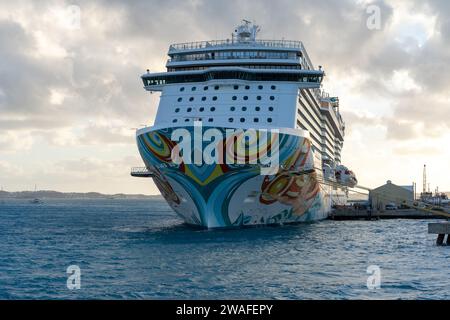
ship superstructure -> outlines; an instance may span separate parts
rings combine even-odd
[[[146,91],[162,92],[154,126],[138,130],[137,139],[139,150],[146,166],[144,171],[133,175],[151,176],[170,205],[187,223],[210,228],[294,222],[322,219],[328,215],[334,202],[344,201],[345,187],[357,184],[354,174],[341,164],[341,153],[344,139],[345,125],[339,112],[339,99],[328,95],[321,88],[324,72],[321,66],[316,70],[301,41],[273,40],[257,40],[259,27],[245,20],[234,32],[231,39],[176,44],[169,46],[167,72],[143,74],[142,78]],[[222,161],[191,163],[184,158],[189,153],[203,152],[213,141],[216,145],[214,155],[222,154]],[[180,130],[204,137],[214,132],[217,139],[197,142],[192,138],[190,150],[179,152],[182,139],[177,139]],[[270,172],[261,170],[268,166],[258,158],[268,155],[274,156],[276,150],[278,169]],[[239,163],[239,145],[249,148]],[[252,137],[258,149],[252,154]],[[218,133],[223,133],[223,139],[217,138]],[[231,147],[227,147],[231,141],[235,144]]]

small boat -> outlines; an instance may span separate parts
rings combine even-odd
[[[37,198],[34,199],[29,201],[31,202],[29,203],[36,204],[42,204],[43,202],[43,201]]]

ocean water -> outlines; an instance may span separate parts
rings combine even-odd
[[[450,299],[450,247],[435,247],[435,236],[427,234],[427,221],[412,220],[358,221],[325,221],[301,225],[220,231],[199,230],[188,227],[173,213],[163,200],[46,200],[44,204],[31,204],[24,200],[0,200],[0,299]],[[81,289],[69,290],[66,284],[68,275],[65,270],[71,265],[78,265],[81,271]],[[367,289],[367,269],[371,264],[380,267],[380,289]]]

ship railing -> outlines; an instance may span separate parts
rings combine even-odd
[[[143,178],[153,177],[154,175],[154,171],[146,167],[135,167],[131,168],[131,173],[130,171],[131,176],[136,177],[145,177]]]
[[[208,56],[197,58],[189,59],[185,57],[181,56],[177,56],[176,58],[168,59],[167,63],[176,62],[183,62],[204,61],[208,61],[235,60],[285,60],[298,61],[299,59],[298,58],[292,59],[294,58],[280,57],[273,57],[261,55],[250,56],[252,55],[245,56],[233,55],[235,56],[220,57],[216,57]]]
[[[174,44],[170,45],[169,49],[169,53],[176,51],[191,50],[206,49],[214,47],[239,46],[250,46],[261,47],[274,48],[295,49],[299,49],[302,53],[306,63],[309,68],[313,70],[314,66],[302,42],[301,41],[287,40],[265,40],[243,41],[238,41],[230,39],[224,40],[215,40],[207,41],[191,42]]]

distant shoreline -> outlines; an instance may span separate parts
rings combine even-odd
[[[104,194],[96,192],[89,192],[85,193],[75,192],[62,192],[47,190],[41,190],[37,191],[22,191],[14,192],[0,191],[0,199],[33,199],[37,198],[42,199],[149,199],[160,198],[160,195],[129,194],[125,194],[121,193],[117,194]]]

